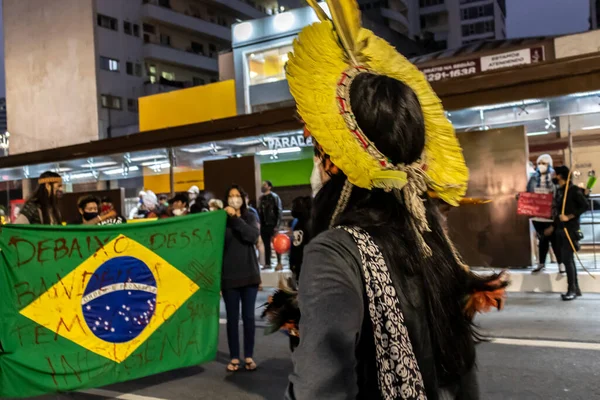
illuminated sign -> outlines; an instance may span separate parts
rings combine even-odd
[[[304,138],[303,134],[295,134],[297,135],[275,136],[266,138],[269,150],[278,150],[287,148],[300,147],[308,147],[313,145],[312,141],[312,137]]]

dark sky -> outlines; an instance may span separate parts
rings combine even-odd
[[[584,31],[589,29],[589,0],[507,0],[507,36],[510,38],[518,37],[558,35]]]

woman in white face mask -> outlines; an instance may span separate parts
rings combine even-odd
[[[244,337],[244,345],[245,369],[252,372],[258,367],[253,359],[255,328],[255,304],[259,285],[261,280],[258,262],[254,247],[260,235],[259,223],[255,215],[249,212],[245,201],[246,193],[238,185],[232,185],[226,193],[225,202],[228,205],[224,208],[228,215],[222,273],[222,293],[226,309],[227,319],[227,335],[231,360],[227,367],[228,372],[238,371],[240,367],[239,328],[239,312],[241,303]]]

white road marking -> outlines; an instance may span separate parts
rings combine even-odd
[[[491,343],[499,344],[520,346],[537,347],[560,348],[566,349],[591,350],[600,351],[600,343],[573,342],[565,341],[542,340],[522,339],[500,338],[494,338]]]
[[[97,396],[99,396],[110,399],[131,400],[168,400],[166,399],[139,395],[133,394],[123,393],[101,389],[91,389],[87,390],[82,390],[77,392]]]

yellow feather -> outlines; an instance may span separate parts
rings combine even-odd
[[[322,8],[318,5],[317,0],[306,0],[308,4],[315,12],[319,20],[320,21],[324,21],[329,20],[329,18]]]
[[[358,65],[357,48],[357,42],[361,26],[361,16],[358,4],[356,0],[326,0],[330,11],[335,29],[341,43],[349,58],[356,65]]]

